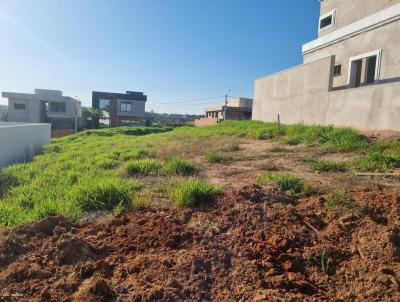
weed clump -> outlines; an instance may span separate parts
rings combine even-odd
[[[104,158],[95,162],[95,163],[99,168],[107,170],[112,169],[119,163],[115,160],[110,158]]]
[[[198,168],[196,166],[189,162],[185,160],[179,159],[172,159],[164,164],[163,168],[163,172],[168,175],[181,175],[185,176],[192,175],[198,172]]]
[[[137,209],[145,209],[149,207],[151,203],[150,197],[147,195],[139,194],[141,195],[135,195],[132,202],[133,207]]]
[[[400,158],[393,156],[380,153],[376,152],[371,152],[361,158],[354,161],[352,166],[357,170],[365,172],[375,172],[373,171],[383,172],[396,167],[400,167]]]
[[[159,175],[163,166],[163,163],[157,160],[153,159],[139,159],[141,160],[136,160],[128,161],[126,165],[125,164],[125,169],[129,175],[133,176],[134,175],[140,174],[145,175]]]
[[[352,209],[356,208],[356,204],[350,197],[347,193],[343,192],[337,192],[328,196],[325,201],[324,204],[325,207],[336,207],[348,209]]]
[[[154,157],[154,151],[153,151],[149,149],[140,148],[140,149],[129,150],[124,152],[121,154],[120,155],[120,159],[123,161],[133,160],[150,158]]]
[[[287,194],[291,196],[298,197],[308,195],[309,191],[309,187],[305,183],[303,179],[297,176],[287,173],[280,173],[276,174],[268,172],[261,176],[257,179],[257,183],[262,184],[275,184],[283,191]]]
[[[318,172],[346,172],[348,169],[346,165],[346,164],[333,161],[326,160],[322,160],[314,163],[313,163],[312,167],[313,171]]]
[[[222,191],[221,189],[215,186],[204,181],[195,179],[186,180],[170,185],[167,189],[168,194],[171,199],[179,206],[190,207],[196,207],[201,203],[209,200],[213,195]]]
[[[231,161],[232,161],[233,158],[229,155],[223,152],[216,152],[215,151],[207,153],[206,158],[206,160],[210,163],[226,164],[227,163]]]
[[[129,207],[132,199],[132,191],[135,186],[131,183],[125,180],[116,178],[102,178],[98,179],[88,179],[82,182],[73,188],[70,193],[70,199],[71,203],[84,211],[107,210],[112,210],[117,207],[123,207],[121,208]]]

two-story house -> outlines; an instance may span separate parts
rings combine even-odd
[[[126,93],[99,92],[95,91],[92,94],[92,107],[102,110],[107,120],[107,124],[111,127],[126,126],[144,123],[145,117],[145,104],[147,100],[147,96],[140,92],[127,91]],[[97,129],[99,126],[99,121],[94,121],[94,125]]]
[[[321,11],[318,23],[318,38],[302,46],[304,64],[278,73],[255,80],[253,119],[273,122],[277,120],[278,114],[283,123],[297,123],[348,126],[364,130],[400,130],[400,0],[320,0]]]
[[[8,122],[29,123],[51,123],[52,130],[67,130],[76,131],[80,128],[81,118],[81,102],[71,97],[65,96],[64,97],[61,91],[55,90],[35,89],[35,94],[8,92],[3,92],[1,97],[8,98]]]

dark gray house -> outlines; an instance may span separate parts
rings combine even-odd
[[[94,108],[101,109],[104,113],[106,119],[110,127],[126,126],[128,125],[143,124],[145,119],[145,104],[147,100],[147,96],[140,92],[126,91],[126,93],[99,92],[95,91],[92,94],[92,107]],[[93,124],[95,128],[99,128],[100,121],[94,121]]]

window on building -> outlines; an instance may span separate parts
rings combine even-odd
[[[49,112],[58,113],[65,113],[66,111],[66,106],[65,102],[49,102],[49,107],[48,105],[49,111]]]
[[[17,110],[26,110],[26,104],[14,103],[14,109]]]
[[[334,10],[320,17],[319,24],[319,32],[326,30],[335,26],[336,24],[336,10]]]
[[[342,65],[335,65],[334,68],[334,76],[339,76],[341,75]]]
[[[132,112],[132,105],[131,103],[123,102],[120,105],[120,111],[123,112]]]
[[[361,55],[350,59],[349,67],[348,85],[352,88],[360,87],[361,86],[375,83],[379,78],[380,72],[381,50],[376,51]]]

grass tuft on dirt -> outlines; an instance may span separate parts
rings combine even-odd
[[[192,179],[188,180],[184,180],[170,185],[167,189],[168,194],[170,198],[174,201],[176,205],[180,206],[189,207],[195,207],[199,205],[204,202],[207,202],[214,194],[222,192],[221,188],[219,188],[204,181],[196,179]]]
[[[127,208],[130,206],[132,199],[132,191],[135,187],[134,184],[126,180],[115,178],[108,178],[106,179],[88,179],[73,188],[70,193],[70,201],[80,209],[86,212],[100,210],[113,210],[117,207],[122,208]]]
[[[309,194],[310,190],[308,186],[307,186],[302,178],[292,174],[288,173],[276,173],[266,172],[257,179],[257,183],[262,185],[271,184],[275,184],[283,191],[288,195],[295,197],[305,196]]]
[[[324,201],[324,206],[329,208],[336,207],[348,209],[350,210],[356,208],[356,204],[346,192],[335,192],[335,193],[328,195],[325,202]]]
[[[126,161],[133,160],[151,158],[155,156],[154,151],[149,149],[139,148],[140,149],[127,150],[123,152],[125,153],[120,154],[119,157],[122,161]]]
[[[376,152],[372,152],[354,161],[353,164],[354,169],[359,171],[366,172],[384,172],[391,169],[400,167],[400,158],[390,155],[388,155]]]
[[[234,159],[229,155],[223,152],[217,151],[213,151],[206,154],[206,160],[210,163],[224,164],[228,163]]]
[[[155,159],[141,159],[139,160],[132,160],[127,162],[125,166],[125,169],[130,176],[139,175],[159,175],[163,166],[163,163]]]
[[[180,159],[173,159],[166,162],[163,167],[163,173],[167,174],[168,175],[180,175],[187,176],[192,175],[198,172],[199,169],[193,164],[188,161]]]

